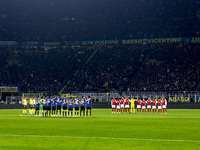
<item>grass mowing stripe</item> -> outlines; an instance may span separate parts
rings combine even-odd
[[[129,138],[122,138],[106,137],[86,137],[70,136],[57,136],[41,135],[16,135],[4,134],[0,134],[0,136],[4,136],[19,137],[36,137],[51,138],[73,138],[88,139],[98,139],[113,140],[125,140],[140,141],[156,141],[171,142],[195,142],[200,143],[200,140],[183,140],[167,139],[145,139]]]

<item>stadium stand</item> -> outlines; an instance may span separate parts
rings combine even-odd
[[[90,1],[79,1],[75,0],[69,3],[64,2],[54,6],[54,1],[44,1],[38,0],[34,4],[30,1],[25,1],[19,4],[14,0],[9,3],[2,3],[0,14],[0,41],[16,41],[18,44],[14,46],[0,46],[0,85],[13,85],[19,87],[22,91],[26,92],[30,91],[34,92],[49,91],[53,92],[61,90],[64,86],[64,91],[112,91],[116,90],[121,91],[190,91],[199,89],[200,73],[200,61],[199,44],[187,42],[154,44],[138,44],[122,45],[118,44],[93,46],[68,46],[60,43],[93,40],[155,38],[178,37],[188,37],[199,36],[200,32],[199,1],[184,1],[180,0],[176,1],[169,0],[149,1],[137,1],[127,0],[125,3],[123,0],[115,1],[104,0]],[[58,42],[59,40],[59,46],[44,46],[44,42]],[[8,10],[15,7],[18,13],[12,13]],[[21,43],[30,41],[31,45],[24,45]],[[39,44],[36,46],[32,45],[36,40]],[[26,6],[31,6],[26,9],[20,9],[21,7],[26,8]],[[72,11],[71,6],[75,7]],[[135,9],[131,8],[135,5]],[[149,9],[154,7],[155,9]]]

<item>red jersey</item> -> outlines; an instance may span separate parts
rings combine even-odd
[[[166,99],[163,99],[162,101],[162,105],[166,105]]]
[[[121,105],[124,105],[124,99],[121,99]]]
[[[158,106],[161,106],[161,102],[162,104],[161,100],[158,100]]]
[[[141,99],[138,99],[137,101],[137,105],[141,105]]]
[[[152,102],[149,98],[147,101],[147,105],[151,105],[151,101]]]
[[[112,105],[115,105],[116,101],[114,98],[112,101]]]
[[[142,106],[146,106],[146,101],[142,101]]]
[[[117,106],[120,106],[120,100],[117,100]]]
[[[156,107],[157,101],[157,100],[153,100],[152,102],[154,107],[155,105]]]
[[[125,101],[125,105],[129,105],[129,99],[126,99]]]

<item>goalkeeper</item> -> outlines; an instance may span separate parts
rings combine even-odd
[[[133,96],[131,99],[131,114],[134,113],[135,113],[135,104],[136,98],[135,100]]]

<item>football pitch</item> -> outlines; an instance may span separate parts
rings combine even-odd
[[[143,149],[148,150],[179,149],[184,150],[188,149],[195,150],[200,150],[200,110],[185,109],[169,110],[167,115],[159,114],[112,114],[110,109],[93,109],[92,114],[93,118],[63,118],[55,117],[57,118],[48,117],[50,118],[30,116],[21,116],[23,110],[0,110],[0,149],[6,150],[7,149],[24,149],[28,150],[37,149],[55,149],[53,150],[62,149],[84,149],[82,150],[91,149],[112,149],[116,150],[121,149],[125,150],[129,149],[131,150],[136,149],[141,150]]]

